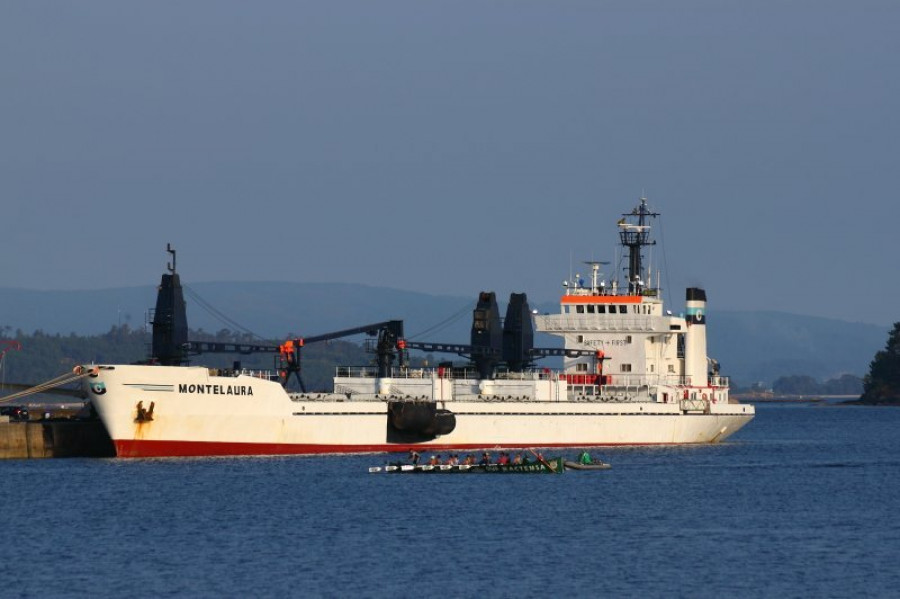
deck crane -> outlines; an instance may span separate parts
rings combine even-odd
[[[534,348],[534,332],[526,294],[511,293],[505,319],[501,322],[495,292],[481,292],[476,307],[473,312],[473,322],[471,330],[471,343],[467,345],[461,344],[422,342],[401,340],[399,347],[401,366],[408,363],[407,350],[418,350],[427,352],[454,353],[471,360],[482,379],[493,379],[498,366],[503,365],[511,372],[521,372],[533,367],[535,360],[547,357],[567,357],[594,356],[597,360],[598,370],[602,371],[602,361],[606,359],[602,351],[558,348]]]
[[[393,363],[397,356],[398,341],[402,339],[403,333],[403,320],[391,320],[303,338],[290,339],[276,349],[281,357],[282,367],[280,371],[282,383],[286,385],[292,373],[295,374],[302,391],[307,391],[301,375],[301,350],[307,344],[338,339],[364,333],[370,337],[376,338],[375,352],[377,357],[378,375],[381,378],[389,377]]]
[[[408,365],[408,350],[457,354],[471,360],[482,379],[492,379],[501,363],[514,372],[521,372],[533,366],[536,359],[553,356],[596,356],[599,372],[604,358],[600,351],[534,347],[531,315],[525,294],[511,294],[504,324],[501,324],[495,293],[482,291],[473,314],[470,344],[440,343],[405,340],[402,320],[388,320],[328,333],[291,339],[279,345],[209,341],[189,341],[185,304],[180,280],[175,268],[175,250],[167,245],[172,258],[160,283],[153,320],[152,358],[148,362],[164,365],[182,365],[188,363],[189,356],[207,353],[224,353],[246,355],[257,353],[279,354],[279,379],[285,387],[294,374],[302,391],[306,391],[302,375],[301,356],[303,347],[309,344],[343,338],[359,334],[368,334],[367,350],[375,354],[379,378],[389,378],[395,360],[402,367]]]
[[[278,354],[280,358],[279,369],[279,377],[283,385],[287,385],[292,375],[296,377],[302,391],[307,392],[302,376],[302,348],[309,344],[333,340],[360,334],[365,334],[377,338],[376,349],[379,377],[388,377],[394,361],[397,357],[397,345],[403,334],[403,322],[399,320],[390,320],[312,336],[289,339],[280,345],[250,344],[223,342],[193,341],[188,343],[186,348],[190,354],[215,353],[224,353],[248,355],[254,353],[269,353]]]
[[[163,274],[158,290],[156,306],[151,324],[153,328],[152,356],[148,362],[164,365],[182,365],[188,363],[190,356],[205,353],[224,353],[246,355],[257,353],[279,354],[281,358],[280,371],[282,385],[286,385],[292,374],[296,375],[301,388],[305,391],[301,373],[301,352],[303,346],[312,343],[337,339],[363,333],[378,336],[377,350],[379,370],[383,376],[388,376],[393,362],[397,355],[396,350],[397,340],[403,337],[403,322],[398,320],[386,321],[303,338],[291,339],[280,345],[270,345],[262,343],[241,343],[210,341],[189,341],[185,302],[179,276],[176,270],[176,251],[168,243],[166,250],[171,256],[171,261],[167,263],[167,272]]]

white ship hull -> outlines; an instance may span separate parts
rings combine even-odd
[[[539,399],[524,397],[509,401],[450,398],[438,402],[456,416],[456,426],[451,433],[422,441],[405,440],[389,427],[388,395],[352,394],[353,401],[342,395],[288,394],[278,383],[249,376],[214,376],[206,367],[120,366],[100,367],[97,375],[86,379],[86,388],[121,457],[354,453],[404,451],[414,447],[437,450],[490,448],[579,447],[617,445],[694,444],[720,442],[737,431],[755,415],[750,405],[706,402],[703,406],[645,401],[616,402]],[[502,381],[492,382],[502,388]]]

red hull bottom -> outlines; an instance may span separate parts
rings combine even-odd
[[[249,456],[304,455],[384,453],[397,452],[405,452],[414,449],[418,451],[437,452],[453,450],[463,451],[485,449],[527,449],[535,445],[505,445],[501,446],[479,445],[409,445],[391,444],[369,445],[328,445],[211,442],[176,441],[114,440],[117,456],[123,458],[180,457]],[[584,447],[626,445],[630,446],[643,445],[662,445],[637,443],[619,444],[599,444],[586,443],[581,445],[563,444],[542,444],[538,447]]]

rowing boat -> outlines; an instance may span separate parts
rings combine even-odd
[[[567,470],[604,470],[612,468],[610,464],[602,462],[597,462],[588,464],[584,464],[567,460],[563,463]]]
[[[410,473],[437,474],[470,473],[512,474],[519,473],[549,473],[562,474],[565,470],[565,460],[561,457],[544,459],[542,462],[533,462],[525,464],[518,464],[434,465],[389,464],[383,467],[375,466],[368,469],[369,473]]]

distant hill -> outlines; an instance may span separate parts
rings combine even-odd
[[[777,312],[721,311],[710,310],[709,315],[709,354],[719,360],[723,372],[745,386],[756,381],[770,384],[779,377],[802,374],[811,376],[821,381],[845,374],[864,376],[876,352],[883,347],[888,334],[888,328],[875,325]]]
[[[468,333],[476,296],[466,297],[437,296],[394,289],[348,284],[282,283],[187,283],[185,295],[191,328],[213,331],[223,328],[235,329],[234,323],[219,319],[203,307],[204,301],[238,324],[264,337],[279,339],[288,333],[311,335],[384,320],[401,319],[405,321],[407,336],[413,335],[454,314],[460,315],[455,328],[449,323],[457,342]],[[86,335],[106,332],[113,326],[125,324],[138,329],[146,323],[148,311],[156,305],[156,285],[138,287],[71,291],[41,291],[0,288],[0,325],[29,332],[39,329],[43,332]],[[448,333],[444,330],[434,334]]]
[[[351,284],[221,282],[188,284],[186,291],[190,327],[212,332],[223,329],[238,330],[237,324],[266,338],[278,340],[289,334],[305,336],[391,319],[404,319],[407,338],[438,342],[467,342],[478,291],[454,297]],[[846,373],[863,376],[876,352],[883,348],[889,330],[873,325],[775,312],[709,311],[709,354],[720,361],[723,373],[744,386],[757,381],[769,384],[781,376],[806,375],[822,380]],[[80,291],[41,291],[0,288],[0,326],[5,336],[13,336],[15,331],[89,335],[103,333],[122,323],[140,329],[155,302],[156,286]],[[559,346],[558,339],[538,334],[537,346]],[[556,304],[536,304],[531,307],[545,313],[558,311]],[[228,321],[215,317],[213,310],[227,316]],[[505,310],[505,298],[500,297],[501,311]],[[215,309],[205,310],[204,303]]]

